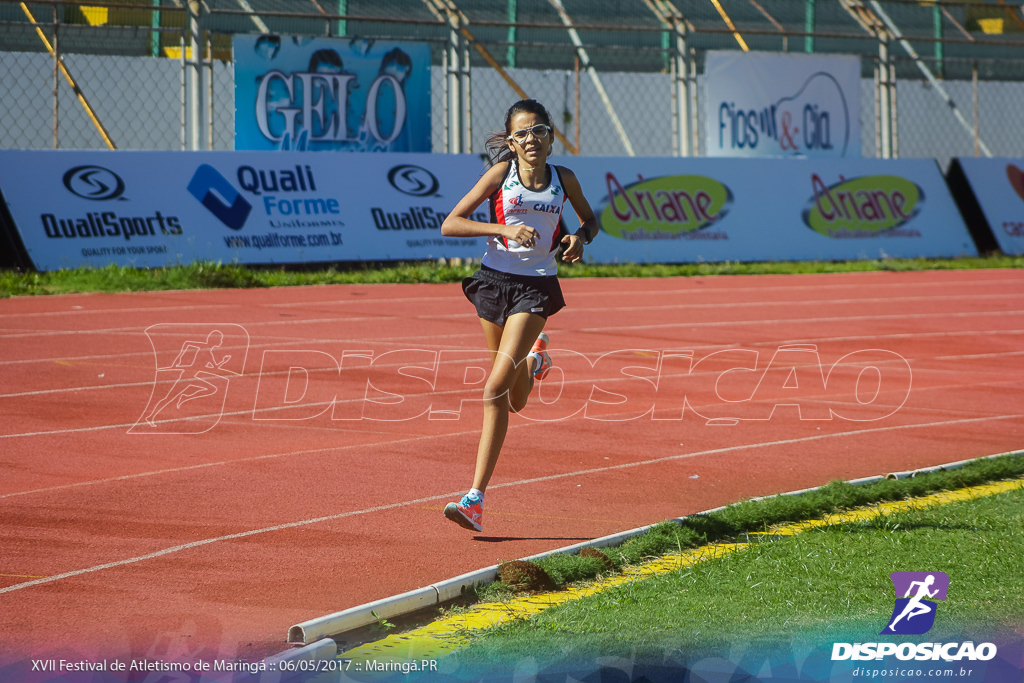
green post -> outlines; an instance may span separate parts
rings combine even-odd
[[[514,69],[516,65],[516,48],[515,43],[517,36],[516,23],[518,19],[518,4],[517,0],[508,0],[507,5],[507,12],[509,25],[507,35],[507,42],[509,43],[507,49],[507,66]]]
[[[944,50],[942,40],[943,35],[942,14],[940,7],[936,4],[933,8],[933,19],[935,43],[934,44],[934,54],[936,61],[936,72],[939,77],[943,77],[944,71]]]
[[[339,19],[337,26],[337,36],[343,36],[347,35],[347,19]],[[346,16],[348,12],[348,0],[338,0],[338,15]]]
[[[806,0],[805,9],[805,34],[805,52],[810,53],[814,53],[814,40],[813,33],[815,29],[815,0]]]
[[[151,13],[151,28],[153,29],[150,42],[151,46],[151,56],[155,57],[159,57],[161,48],[160,41],[160,35],[159,31],[161,15],[160,10],[160,4],[161,0],[152,0],[152,5],[154,8]]]

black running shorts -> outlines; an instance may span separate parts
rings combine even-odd
[[[507,273],[495,270],[486,266],[482,266],[473,276],[464,279],[462,284],[465,295],[475,306],[479,317],[499,325],[504,325],[508,317],[514,314],[524,312],[536,314],[546,318],[552,315],[564,307],[565,303],[557,276],[526,276]]]

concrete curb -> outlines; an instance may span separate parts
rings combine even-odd
[[[499,567],[495,565],[405,593],[351,608],[292,626],[289,630],[287,641],[289,645],[304,646],[298,652],[317,647],[323,650],[325,641],[335,646],[332,657],[337,655],[337,647],[331,637],[375,623],[382,619],[402,616],[427,607],[439,605],[462,596],[465,592],[483,584],[493,582],[497,577]],[[886,479],[903,479],[938,471],[957,469],[969,463],[1003,457],[1024,455],[1024,449],[964,460],[931,467],[863,478],[846,482],[855,485],[865,485]],[[618,545],[629,539],[647,532],[656,525],[649,525],[538,554],[523,559],[533,561],[561,554],[573,554],[586,547],[608,547]],[[751,499],[751,502],[782,496],[799,495],[819,490],[821,486]],[[667,521],[680,523],[688,517],[710,514],[725,509],[727,505]]]

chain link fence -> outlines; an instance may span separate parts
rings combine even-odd
[[[1024,156],[1024,138],[1018,134],[1024,101],[1024,20],[1021,9],[998,2],[927,2],[892,0],[251,0],[157,0],[0,2],[0,147],[47,149],[233,149],[234,136],[234,87],[232,35],[242,33],[343,37],[351,40],[412,41],[431,45],[432,150],[436,152],[481,152],[488,133],[501,126],[505,108],[524,93],[547,104],[560,131],[555,152],[588,155],[701,155],[706,124],[702,110],[704,58],[710,49],[860,55],[862,66],[862,156],[933,157],[943,162],[957,155]]]

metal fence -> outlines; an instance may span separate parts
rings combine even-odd
[[[232,34],[241,33],[347,37],[352,40],[414,41],[431,45],[432,149],[439,152],[479,152],[488,132],[500,126],[505,107],[523,94],[540,99],[551,109],[560,133],[555,152],[588,155],[701,155],[704,124],[702,111],[704,55],[713,49],[860,55],[862,67],[862,155],[872,157],[1024,156],[1024,136],[1019,135],[1024,107],[1024,13],[1002,2],[875,0],[157,0],[0,2],[0,148],[232,149],[234,129]]]

